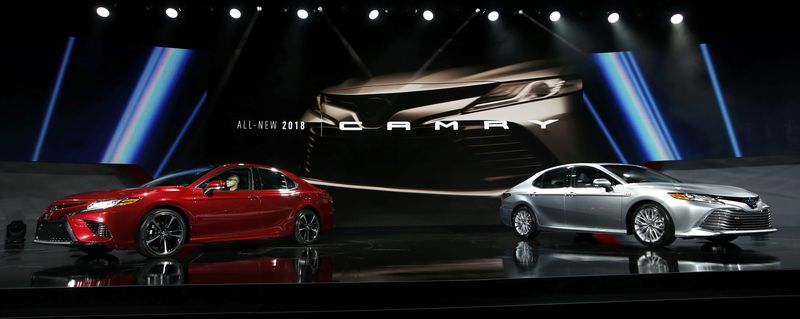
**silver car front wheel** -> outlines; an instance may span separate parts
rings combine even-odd
[[[675,240],[674,229],[671,218],[665,209],[659,205],[654,203],[646,203],[636,208],[630,222],[634,234],[637,240],[646,246],[651,247],[661,247],[669,245]]]

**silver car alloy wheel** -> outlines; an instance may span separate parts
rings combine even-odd
[[[164,210],[151,215],[145,223],[145,232],[144,236],[145,246],[156,255],[165,256],[175,252],[184,242],[185,224],[181,216],[169,210]]]
[[[634,228],[639,238],[646,242],[652,243],[656,242],[662,238],[666,228],[665,217],[661,211],[655,207],[649,206],[640,208],[636,213],[634,219]]]
[[[319,233],[320,229],[320,225],[319,220],[315,214],[311,212],[302,212],[298,218],[296,227],[297,227],[300,238],[307,243],[314,241],[317,237]]]
[[[514,225],[516,230],[519,235],[527,235],[531,231],[532,227],[533,219],[531,213],[526,209],[520,209],[516,214],[514,218]]]

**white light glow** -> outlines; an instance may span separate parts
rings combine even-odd
[[[172,8],[167,8],[165,12],[168,17],[174,19],[178,17],[178,12],[176,9]]]
[[[230,16],[234,19],[238,19],[242,16],[241,11],[235,8],[234,8],[229,11]]]
[[[494,21],[498,20],[499,16],[499,13],[496,11],[491,11],[488,15],[488,20],[490,21]]]
[[[620,16],[618,13],[614,12],[609,15],[607,21],[612,24],[616,23],[620,20]]]
[[[559,21],[561,17],[561,15],[559,11],[554,11],[549,15],[549,19],[553,22]]]
[[[430,21],[434,19],[434,13],[429,10],[425,10],[423,13],[423,17],[426,21]]]
[[[110,16],[110,11],[106,8],[101,6],[96,9],[96,13],[101,17],[106,18]]]
[[[297,12],[297,16],[301,19],[307,19],[309,15],[309,14],[306,10],[302,9],[299,9]]]
[[[675,14],[671,17],[670,22],[674,25],[676,25],[682,23],[684,18],[683,18],[682,14]]]

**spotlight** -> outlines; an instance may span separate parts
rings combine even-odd
[[[323,10],[323,7],[319,6],[318,8],[317,6],[317,11],[320,12],[324,11]]]
[[[370,20],[374,20],[378,18],[380,14],[378,10],[371,10],[369,14],[369,18]]]
[[[490,21],[496,21],[499,17],[499,13],[496,11],[491,11],[488,15],[489,22]]]
[[[100,17],[106,18],[110,16],[110,12],[107,8],[100,6],[101,7],[97,7],[96,12]]]
[[[619,21],[620,20],[620,16],[618,13],[614,12],[610,14],[609,14],[607,19],[609,23],[613,24]]]
[[[178,12],[176,9],[172,8],[167,8],[165,12],[168,17],[174,19],[178,17]]]
[[[234,8],[229,11],[230,16],[234,19],[238,19],[242,16],[241,11],[235,8]]]
[[[309,15],[309,14],[306,10],[302,9],[299,9],[297,12],[297,16],[301,19],[307,19]]]
[[[521,8],[517,13],[521,15],[525,13],[524,12]]]
[[[479,13],[481,11],[480,8],[476,8],[475,11],[475,13]]]
[[[434,19],[434,13],[429,10],[425,10],[423,13],[423,18],[428,21],[430,21]]]
[[[261,10],[262,12],[262,7],[260,6],[258,6],[257,5],[256,10],[260,12]]]
[[[675,14],[671,17],[670,22],[674,25],[681,24],[683,20],[683,18],[682,14]]]
[[[559,11],[554,11],[549,15],[549,19],[553,22],[559,21],[561,17],[561,15]]]

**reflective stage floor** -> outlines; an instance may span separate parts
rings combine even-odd
[[[72,249],[28,243],[22,248],[7,247],[0,252],[0,288],[32,287],[70,287],[93,286],[262,283],[313,282],[376,282],[521,278],[606,275],[645,273],[800,269],[800,228],[782,228],[776,233],[759,237],[742,237],[729,244],[720,245],[697,239],[678,240],[667,249],[645,249],[632,236],[581,235],[569,233],[543,233],[533,240],[522,240],[509,229],[498,226],[455,226],[451,227],[389,228],[361,228],[339,229],[322,238],[317,244],[307,247],[297,246],[286,240],[266,240],[185,247],[178,258],[151,261],[132,251],[117,251],[101,256],[89,256]]]

